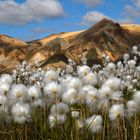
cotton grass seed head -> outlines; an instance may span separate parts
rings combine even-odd
[[[40,98],[42,94],[41,95],[41,91],[39,87],[35,86],[31,86],[28,90],[28,95],[29,99],[34,100]]]
[[[63,89],[62,91],[62,86],[56,82],[51,82],[47,84],[46,84],[44,88],[44,94],[50,97],[58,97],[62,95]]]
[[[11,112],[13,116],[14,121],[17,123],[22,124],[26,122],[27,121],[29,121],[30,117],[30,108],[28,104],[17,103],[14,105],[13,106],[11,110]]]
[[[68,113],[69,109],[68,105],[64,103],[58,103],[56,104],[51,107],[51,111],[50,111],[53,116],[62,115]]]
[[[68,82],[68,84],[67,84],[69,88],[73,88],[78,90],[79,89],[82,87],[82,83],[80,79],[75,77],[71,78]]]
[[[111,121],[112,119],[112,121],[118,118],[120,118],[124,117],[125,113],[124,115],[124,105],[122,104],[116,104],[112,105],[112,106],[109,111],[109,117]]]
[[[140,105],[140,91],[136,91],[134,95],[134,97],[133,97],[135,102]]]
[[[98,115],[94,115],[89,118],[85,120],[86,126],[90,129],[92,133],[99,133],[101,131],[102,127],[102,125],[103,121],[102,116]]]
[[[98,79],[97,74],[91,72],[89,73],[85,76],[82,78],[83,82],[83,84],[88,85],[97,85],[98,83]]]
[[[138,107],[137,103],[133,100],[129,100],[126,105],[127,105],[127,111],[128,115],[132,116],[133,115],[138,111]]]
[[[73,104],[77,103],[78,97],[78,91],[77,90],[73,88],[68,88],[70,89],[67,89],[66,93],[65,91],[62,97],[62,100],[67,103],[72,105]]]
[[[12,84],[13,80],[11,75],[7,74],[2,74],[0,78],[0,83],[5,83]]]
[[[9,83],[1,83],[0,86],[0,95],[3,95],[8,96],[9,90],[10,90],[10,86]]]
[[[86,76],[90,71],[90,67],[86,66],[88,65],[82,65],[84,66],[79,66],[77,70],[77,74],[81,77]]]
[[[104,84],[105,85],[109,87],[113,90],[119,90],[120,89],[121,81],[120,79],[115,77],[110,77],[112,78],[107,79]]]
[[[88,105],[92,105],[97,103],[98,102],[100,97],[98,96],[100,96],[97,89],[95,87],[94,90],[89,91],[87,95],[86,96],[86,102]]]
[[[65,114],[63,115],[58,115],[56,116],[50,115],[48,119],[49,121],[50,128],[52,128],[58,125],[59,125],[63,124],[66,120],[67,116]]]
[[[27,89],[25,85],[21,84],[15,84],[17,85],[13,85],[11,90],[10,93],[10,97],[12,100],[25,101],[25,100],[27,97]]]
[[[73,118],[78,118],[80,113],[78,112],[80,111],[73,111],[72,110],[71,115]]]
[[[105,85],[103,85],[99,91],[100,97],[103,99],[107,99],[107,100],[111,98],[112,91],[110,87]]]
[[[49,70],[45,73],[44,78],[45,83],[48,83],[52,81],[56,81],[58,78],[57,72],[53,70]]]

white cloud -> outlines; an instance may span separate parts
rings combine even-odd
[[[135,18],[140,17],[140,9],[137,8],[133,6],[127,5],[126,4],[124,11],[124,13],[123,14],[128,17],[131,18]]]
[[[61,4],[58,0],[26,0],[24,3],[20,4],[15,1],[15,0],[6,0],[4,1],[0,1],[0,22],[3,23],[21,24],[24,24],[33,21],[37,21],[41,20],[45,18],[56,18],[61,16],[65,13],[64,12],[63,8]]]
[[[82,18],[81,24],[79,25],[86,26],[90,26],[98,22],[104,18],[110,19],[114,21],[115,22],[117,22],[121,24],[125,24],[134,23],[135,22],[133,18],[128,17],[124,17],[119,19],[113,19],[110,17],[100,12],[96,11],[90,11],[92,12],[87,12]]]
[[[87,12],[82,18],[82,20],[81,24],[85,26],[88,26],[96,23],[102,19],[105,18],[111,19],[109,17],[102,13],[97,11],[89,11],[91,12]]]
[[[113,19],[113,18],[108,16],[103,13],[96,11],[90,11],[85,14],[82,18],[82,20],[80,24],[80,25],[85,26],[90,26],[96,23],[102,19],[105,18],[111,19],[116,22],[118,22],[122,24],[124,24],[135,23],[138,18],[140,18],[140,0],[132,0],[133,3],[130,5],[125,5],[123,10],[122,12],[122,16],[121,18]],[[100,3],[101,2],[103,1],[101,0],[88,0],[90,1],[86,0],[80,0],[82,1],[92,5],[93,4],[89,2],[93,2],[95,5]]]
[[[139,17],[140,19],[140,0],[133,0],[133,3],[130,5],[125,5],[123,13],[124,16],[128,18],[126,19],[128,19],[133,22],[135,22]]]
[[[89,6],[93,7],[98,5],[102,3],[103,0],[80,0],[80,1],[88,6]],[[77,0],[77,1],[78,1],[79,0]]]

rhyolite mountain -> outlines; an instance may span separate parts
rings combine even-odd
[[[97,23],[87,30],[85,30],[74,32],[62,32],[59,34],[53,34],[47,37],[37,40],[26,42],[4,35],[0,35],[0,68],[9,72],[18,64],[24,60],[28,61],[29,63],[33,64],[35,60],[41,61],[41,65],[44,69],[49,66],[54,67],[64,67],[68,62],[69,58],[73,60],[78,63],[81,63],[81,57],[86,56],[88,61],[88,65],[92,65],[98,63],[102,63],[103,54],[108,54],[113,62],[121,58],[123,54],[129,52],[134,45],[140,45],[140,25],[130,24],[125,25],[121,25],[110,20],[106,19],[103,19]]]

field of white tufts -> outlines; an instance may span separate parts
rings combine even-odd
[[[123,60],[116,63],[110,62],[109,56],[104,56],[104,65],[95,65],[91,68],[87,66],[85,57],[82,65],[78,65],[70,59],[66,71],[59,68],[55,70],[49,68],[45,71],[39,67],[39,63],[35,61],[35,68],[33,68],[25,61],[14,70],[11,75],[9,74],[2,74],[0,78],[0,140],[67,140],[140,140],[140,66],[138,62],[140,57],[140,53],[137,48],[137,46],[134,46],[131,55],[124,53]]]

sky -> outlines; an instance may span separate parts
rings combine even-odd
[[[45,37],[53,33],[76,31],[87,29],[99,21],[103,18],[107,18],[119,23],[123,24],[127,24],[131,23],[140,24],[140,0],[0,0],[0,34],[5,34],[25,41],[29,41]]]

